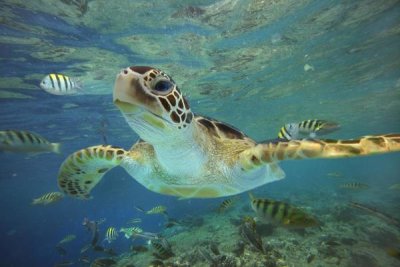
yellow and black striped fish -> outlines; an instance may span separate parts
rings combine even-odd
[[[110,243],[115,240],[117,239],[118,235],[118,231],[113,227],[109,227],[106,232],[105,236],[105,240],[107,240],[109,244]]]
[[[268,199],[259,199],[255,198],[252,194],[250,194],[251,202],[251,207],[256,213],[259,220],[264,222],[273,221],[287,227],[300,228],[311,227],[318,226],[318,221],[312,216],[308,214],[304,211],[287,203]]]
[[[166,212],[167,208],[166,207],[162,205],[157,205],[159,206],[156,206],[147,211],[146,214],[162,214],[167,215],[167,210]]]
[[[298,123],[290,123],[286,124],[281,128],[279,134],[278,132],[278,137],[281,139],[291,140],[301,138],[304,136],[314,138],[318,135],[328,134],[339,129],[340,125],[334,122],[323,120],[314,119],[312,120],[308,120],[302,121]]]
[[[158,252],[156,253],[160,258],[165,259],[174,256],[174,253],[173,253],[170,245],[166,239],[162,239],[160,240],[153,240],[151,243],[153,247]]]
[[[345,183],[340,185],[341,188],[348,189],[356,189],[354,190],[361,189],[366,189],[370,187],[366,184],[358,182],[351,182],[349,183]]]
[[[237,199],[236,197],[232,197],[232,198],[225,199],[219,206],[217,211],[219,212],[217,213],[221,213],[230,208],[231,208],[236,201]]]
[[[120,232],[124,233],[124,236],[128,239],[135,236],[137,234],[139,234],[143,232],[143,231],[144,230],[139,227],[131,227],[127,228],[122,228],[121,227]]]
[[[56,153],[60,153],[60,143],[51,143],[47,140],[41,136],[35,133],[26,131],[10,130],[6,130],[4,131],[0,131],[0,150],[5,151],[14,152],[31,153],[52,152]]]
[[[82,88],[80,82],[76,79],[60,74],[47,74],[42,80],[40,84],[40,87],[47,92],[51,94],[58,95],[70,95],[79,93],[79,92]]]
[[[46,205],[58,201],[64,197],[64,194],[60,192],[52,192],[45,194],[38,198],[34,199],[33,198],[32,205],[37,205],[41,204],[42,205]]]

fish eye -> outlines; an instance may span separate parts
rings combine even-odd
[[[154,90],[160,92],[165,92],[170,90],[173,86],[173,85],[170,81],[166,80],[161,80],[157,82],[154,87]]]

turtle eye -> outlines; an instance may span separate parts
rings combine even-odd
[[[161,80],[157,82],[154,87],[154,90],[160,92],[165,92],[170,90],[173,86],[173,85],[170,81],[166,80]]]

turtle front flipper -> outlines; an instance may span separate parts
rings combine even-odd
[[[365,136],[358,139],[342,140],[322,140],[314,139],[292,140],[288,141],[284,140],[278,140],[267,143],[261,143],[240,153],[240,160],[241,164],[244,169],[253,169],[264,163],[270,163],[285,160],[296,159],[319,158],[340,158],[372,155],[400,151],[400,134],[387,134],[376,136]]]
[[[59,187],[64,193],[76,198],[85,199],[90,198],[89,193],[101,179],[107,171],[121,164],[122,160],[127,156],[128,152],[121,148],[103,145],[95,146],[82,149],[68,156],[66,160],[61,165],[58,176],[58,183]]]

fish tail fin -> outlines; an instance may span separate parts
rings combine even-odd
[[[37,205],[39,201],[39,199],[33,199],[31,203],[31,205]]]
[[[52,151],[57,154],[61,154],[61,143],[53,143],[51,144],[52,148]]]
[[[78,78],[75,78],[75,80],[74,78],[75,88],[80,91],[83,91],[84,85],[82,81]]]

